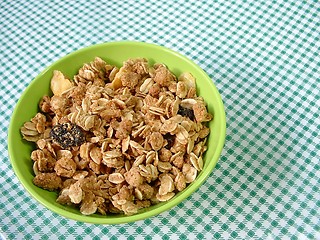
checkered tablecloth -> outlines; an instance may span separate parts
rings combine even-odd
[[[320,239],[320,137],[320,97],[320,3],[316,1],[281,0],[275,1],[262,0],[232,1],[219,0],[213,1],[108,1],[88,0],[74,1],[2,0],[0,4],[0,126],[1,130],[0,149],[0,237],[7,239],[138,239]],[[217,166],[205,183],[190,197],[172,209],[152,218],[124,225],[95,225],[72,221],[51,212],[34,200],[23,188],[12,170],[7,151],[7,131],[11,115],[17,101],[25,88],[44,68],[70,52],[93,44],[120,40],[131,40],[148,42],[165,46],[181,53],[199,64],[211,77],[222,95],[227,115],[227,134],[225,146]]]

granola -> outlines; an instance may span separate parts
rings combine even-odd
[[[43,96],[39,104],[39,112],[28,122],[24,123],[20,130],[24,139],[36,143],[36,149],[31,153],[34,175],[33,183],[37,186],[50,191],[58,191],[57,203],[76,206],[83,215],[122,213],[129,215],[137,213],[139,209],[148,207],[159,202],[168,201],[194,181],[204,165],[202,156],[206,150],[206,140],[209,134],[209,129],[205,124],[213,118],[208,112],[205,101],[196,94],[196,81],[190,72],[176,76],[163,64],[155,64],[151,66],[145,58],[129,59],[119,68],[109,64],[97,56],[92,62],[85,64],[71,80],[58,70],[54,71],[50,86],[54,96]]]

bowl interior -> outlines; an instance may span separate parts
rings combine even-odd
[[[74,52],[64,57],[47,68],[33,80],[24,92],[18,102],[12,116],[8,136],[8,147],[11,163],[16,174],[24,187],[35,199],[52,211],[66,217],[79,221],[101,224],[115,224],[135,221],[156,215],[175,206],[187,197],[198,188],[209,175],[215,166],[218,160],[225,141],[226,122],[224,109],[220,94],[207,74],[194,63],[183,56],[173,51],[163,47],[151,44],[136,42],[115,42],[111,43],[105,43],[92,46]],[[35,145],[24,141],[20,133],[20,128],[24,122],[29,121],[38,111],[38,103],[42,96],[46,94],[51,94],[49,85],[53,70],[60,70],[71,79],[83,64],[92,61],[97,55],[110,64],[121,66],[123,62],[129,58],[142,57],[147,58],[151,64],[157,62],[164,63],[174,74],[178,75],[184,72],[191,72],[197,80],[197,93],[203,97],[208,105],[208,111],[214,115],[214,120],[209,125],[211,132],[208,139],[208,149],[204,157],[204,167],[194,182],[168,202],[158,204],[154,206],[141,210],[138,214],[131,216],[118,215],[110,216],[103,216],[96,214],[89,216],[82,215],[78,210],[71,207],[63,206],[55,202],[57,194],[53,192],[49,192],[33,185],[32,181],[33,177],[32,162],[30,158],[31,151],[35,148]]]

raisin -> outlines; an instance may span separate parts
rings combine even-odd
[[[185,116],[189,118],[189,119],[193,121],[195,118],[194,113],[192,109],[185,108],[181,106],[179,106],[178,114],[182,115],[180,116]]]
[[[65,123],[63,124],[59,124],[54,126],[51,131],[50,133],[50,137],[64,149],[67,149],[74,146],[78,146],[82,144],[85,140],[85,137],[83,132],[80,127],[74,124],[69,123]]]
[[[168,143],[167,144],[165,147],[166,149],[171,150],[169,149],[173,146],[175,138],[175,137],[169,133],[168,133],[163,136],[165,140],[167,140]]]

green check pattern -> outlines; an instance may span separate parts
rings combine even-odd
[[[246,1],[161,1],[74,1],[17,1],[2,0],[0,4],[0,109],[0,154],[1,158],[0,173],[0,233],[2,239],[116,239],[320,239],[320,116],[320,5],[318,1],[281,0],[277,1],[250,0]],[[134,40],[154,43],[168,47],[181,53],[199,64],[210,76],[220,91],[224,101],[227,117],[227,136],[224,150],[216,168],[200,189],[173,209],[152,218],[124,225],[104,226],[81,223],[66,219],[47,210],[30,197],[19,183],[11,167],[7,152],[7,132],[11,114],[20,95],[34,77],[46,67],[66,54],[83,47],[98,43],[120,40]]]

